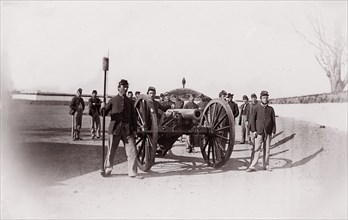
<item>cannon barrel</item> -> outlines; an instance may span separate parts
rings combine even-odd
[[[178,117],[179,113],[183,119],[191,119],[200,120],[202,116],[202,111],[199,109],[168,109],[165,113],[165,114],[168,118],[171,114],[172,115],[175,117]]]

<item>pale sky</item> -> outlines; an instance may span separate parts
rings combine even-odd
[[[131,90],[145,92],[149,86],[155,86],[158,93],[167,91],[181,87],[182,77],[186,78],[186,87],[196,90],[214,98],[222,89],[235,94],[235,99],[240,99],[242,95],[259,94],[261,90],[268,90],[272,98],[330,92],[329,80],[315,59],[313,47],[298,36],[294,30],[294,26],[305,33],[311,33],[307,16],[321,13],[326,23],[341,21],[347,34],[347,1],[293,2],[223,1],[219,2],[207,1],[151,1],[133,1],[129,2],[115,1],[67,1],[63,2],[55,1],[1,1],[1,71],[2,77],[10,80],[8,85],[11,89],[74,93],[80,87],[88,94],[95,88],[102,95],[103,81],[102,58],[109,53],[110,67],[108,74],[108,94],[115,94],[118,81],[123,78],[129,81]]]

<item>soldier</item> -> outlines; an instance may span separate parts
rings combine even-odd
[[[170,108],[174,108],[175,104],[175,103],[170,100],[169,95],[168,93],[164,93],[163,96],[164,94],[164,102],[163,100],[162,105],[166,106],[170,106]]]
[[[105,176],[110,176],[113,168],[114,156],[119,143],[121,139],[124,144],[128,162],[128,175],[133,178],[143,179],[143,177],[139,175],[137,171],[136,154],[135,142],[134,138],[136,133],[137,125],[137,117],[132,100],[126,96],[129,85],[127,80],[122,79],[118,85],[118,94],[109,100],[106,106],[103,102],[101,109],[105,108],[105,116],[110,112],[111,119],[108,130],[109,136],[109,142],[108,146],[107,153],[104,165],[105,169]]]
[[[141,91],[136,91],[135,94],[135,98],[137,99],[141,93],[139,92]]]
[[[227,92],[224,90],[222,90],[219,94],[219,98],[225,101],[226,101]]]
[[[81,97],[82,95],[82,90],[80,87],[77,91],[76,96],[73,97],[69,106],[70,108],[70,114],[73,115],[73,140],[82,140],[82,138],[80,136],[80,130],[82,126],[82,118],[83,112],[85,108],[85,104],[83,98]]]
[[[243,97],[243,101],[244,103],[240,106],[241,110],[241,111],[239,119],[239,125],[241,125],[242,137],[242,139],[240,143],[243,144],[245,143],[246,137],[248,142],[251,142],[249,134],[249,129],[246,123],[245,123],[247,119],[247,115],[249,111],[249,100],[247,96],[245,94]]]
[[[177,96],[176,95],[175,100],[176,100],[174,106],[175,109],[182,109],[184,105],[184,102]]]
[[[203,111],[208,103],[209,102],[207,98],[203,96],[205,95],[201,94],[199,96],[200,102],[197,104],[199,109],[201,109]]]
[[[248,114],[247,115],[246,125],[248,126],[250,133],[252,149],[251,159],[250,162],[252,161],[254,156],[255,142],[255,137],[253,133],[252,131],[251,133],[251,124],[250,122],[254,119],[252,118],[254,111],[255,107],[259,104],[257,98],[256,94],[254,93],[252,94],[251,95],[251,102]]]
[[[192,153],[196,151],[194,151],[193,142],[193,136],[191,135],[190,134],[188,138],[186,134],[185,138],[186,140],[186,149],[188,153]],[[196,94],[190,94],[189,101],[189,102],[184,105],[184,109],[198,109],[198,105],[194,103],[195,95]]]
[[[165,101],[165,97],[163,93],[160,93],[160,94],[159,98],[160,96],[159,102],[162,103]]]
[[[163,105],[159,102],[155,100],[156,92],[156,91],[155,87],[150,86],[148,89],[147,93],[149,97],[153,102],[154,111],[155,111],[157,115],[157,120],[159,121],[163,121],[162,116],[164,117],[163,111],[164,112],[166,112],[171,106],[169,105],[165,106]],[[158,144],[156,151],[156,154],[160,156],[163,154],[161,153],[165,151],[165,150],[163,146]]]
[[[92,96],[89,100],[88,102],[89,110],[89,114],[91,117],[91,131],[92,139],[96,138],[94,137],[100,138],[100,126],[101,128],[100,119],[100,112],[101,102],[99,98],[97,96],[97,91],[95,90],[92,91]]]
[[[256,166],[259,157],[261,146],[263,146],[263,170],[273,171],[269,165],[270,147],[272,138],[276,132],[276,125],[275,114],[274,109],[269,105],[269,95],[267,91],[261,91],[260,96],[261,103],[254,107],[253,112],[250,123],[251,123],[251,130],[255,138],[255,147],[253,150],[253,158],[251,158],[251,163],[246,171],[251,172],[256,171]]]
[[[228,93],[226,99],[226,100],[232,111],[234,116],[234,120],[237,116],[238,118],[239,113],[239,109],[237,104],[234,102],[233,101],[233,95],[235,94]]]
[[[129,98],[133,101],[133,105],[134,104],[136,99],[133,97],[133,92],[132,91],[128,91],[127,96]]]
[[[169,106],[165,106],[163,105],[159,102],[155,100],[156,92],[156,88],[151,86],[148,89],[147,93],[150,99],[153,101],[154,105],[154,111],[157,113],[158,121],[161,117],[161,115],[159,111],[160,109],[162,112],[166,112],[169,108],[172,108]]]

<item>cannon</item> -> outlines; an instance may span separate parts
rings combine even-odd
[[[169,109],[161,115],[155,111],[154,105],[154,101],[149,98],[145,95],[140,95],[135,102],[135,108],[137,115],[137,131],[136,138],[137,160],[139,169],[143,171],[149,171],[155,162],[157,146],[159,145],[163,147],[163,152],[161,156],[164,156],[173,146],[180,136],[184,134],[189,135],[193,135],[195,140],[195,146],[200,148],[204,160],[210,167],[219,168],[226,164],[232,154],[235,138],[235,124],[233,114],[230,108],[226,102],[220,99],[213,99],[207,105],[204,110],[194,109]]]

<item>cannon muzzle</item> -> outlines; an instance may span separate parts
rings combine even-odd
[[[191,119],[200,120],[202,116],[202,111],[199,109],[168,109],[165,113],[165,114],[168,118],[171,114],[172,115],[176,118],[181,117],[179,116],[180,114],[183,119]]]

